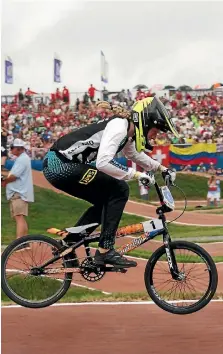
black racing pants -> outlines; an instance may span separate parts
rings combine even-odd
[[[53,151],[49,151],[44,160],[44,164],[43,173],[47,180],[55,187],[71,195],[89,202],[93,205],[84,213],[75,226],[78,226],[93,223],[97,223],[102,225],[101,235],[99,243],[99,247],[107,249],[113,249],[115,242],[115,236],[124,208],[129,196],[129,189],[128,184],[124,181],[118,180],[99,171],[94,167],[85,164],[75,163],[64,158]],[[93,232],[95,228],[91,228],[90,232]]]

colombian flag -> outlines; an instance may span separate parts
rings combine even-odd
[[[186,148],[182,147],[177,147],[173,145],[170,146],[169,154],[170,162],[171,164],[178,165],[198,165],[202,162],[205,164],[210,164],[211,162],[215,164],[217,163],[217,148],[216,144],[198,143]]]

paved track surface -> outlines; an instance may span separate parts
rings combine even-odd
[[[40,310],[31,310],[22,308],[12,309],[2,309],[2,316],[3,326],[2,333],[2,354],[9,354],[62,354],[78,353],[83,354],[159,354],[164,352],[170,354],[219,354],[223,352],[222,332],[223,320],[223,303],[211,303],[205,309],[192,315],[182,316],[168,314],[154,305],[97,305],[58,307],[52,307]]]

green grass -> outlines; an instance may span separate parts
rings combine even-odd
[[[212,236],[223,236],[223,227],[206,227],[208,226],[203,227],[182,225],[174,224],[173,223],[168,225],[168,229],[172,239],[181,238],[193,237]],[[160,239],[162,238],[158,238],[156,239]]]
[[[73,226],[90,204],[84,201],[75,199],[65,195],[56,193],[50,190],[37,187],[35,187],[35,202],[29,204],[29,212],[28,221],[30,234],[47,234],[46,230],[51,227],[60,228],[69,227]],[[15,239],[15,223],[11,218],[9,210],[9,205],[5,197],[5,190],[2,188],[2,198],[1,202],[2,218],[2,243],[7,244]],[[138,223],[146,219],[145,218],[132,215],[124,214],[121,221],[120,226],[125,226],[123,225]]]
[[[30,234],[47,234],[46,230],[51,227],[61,228],[73,226],[81,215],[89,205],[88,203],[83,201],[66,196],[62,194],[58,194],[50,190],[35,187],[35,202],[30,205],[28,221]],[[223,235],[223,227],[197,227],[173,224],[169,224],[169,229],[170,233],[173,238],[183,238],[201,236],[219,236]],[[2,244],[7,244],[15,239],[15,222],[10,218],[9,205],[5,198],[5,192],[2,188]],[[127,214],[123,214],[120,226],[142,222],[146,220],[145,218]]]
[[[146,292],[126,293],[120,293],[104,294],[98,290],[92,290],[85,288],[75,286],[71,286],[68,291],[60,301],[61,302],[74,302],[109,301],[132,301],[149,300],[149,296]],[[9,280],[10,285],[13,290],[18,294],[25,297],[27,299],[36,301],[41,300],[45,298],[50,294],[52,295],[54,290],[59,288],[61,284],[55,279],[44,278],[40,278],[42,279],[30,277],[25,281],[21,281],[21,277],[15,276]],[[8,298],[6,294],[2,291],[1,301],[5,304],[9,304],[13,302]]]
[[[185,193],[188,200],[206,200],[207,194],[207,178],[203,177],[178,173],[176,183]],[[142,201],[140,197],[138,182],[134,181],[129,182],[130,188],[130,199],[140,201]],[[172,188],[171,191],[175,200],[184,200],[184,197],[181,192],[177,189]],[[151,187],[149,191],[149,201],[157,201],[157,196],[155,188]],[[159,185],[165,185],[161,176],[157,174],[156,179]],[[223,183],[221,180],[221,186]]]
[[[20,296],[30,300],[34,300],[36,301],[44,299],[50,297],[58,291],[62,287],[62,283],[53,278],[39,277],[29,276],[19,275],[15,275],[8,280],[8,281],[12,290]],[[3,292],[3,301],[6,296]]]
[[[17,275],[9,279],[9,284],[13,291],[22,297],[31,300],[39,301],[44,299],[51,295],[61,287],[61,283],[54,279],[44,278],[40,277],[29,277],[24,281],[21,277]],[[71,286],[68,291],[60,301],[61,302],[72,302],[107,301],[132,301],[149,300],[149,296],[146,292],[126,293],[120,293],[104,294],[98,290],[92,290],[75,286]],[[2,290],[1,299],[3,303],[13,303]]]
[[[69,290],[59,302],[62,303],[93,302],[113,301],[125,301],[123,302],[132,301],[147,301],[151,299],[146,291],[142,292],[128,293],[120,293],[104,294],[98,290],[90,290],[86,288],[82,288],[74,286],[71,286]],[[35,277],[35,281],[32,281],[32,288],[30,288],[30,284],[29,280],[23,281],[19,280],[19,279],[15,277],[10,279],[10,285],[15,292],[21,296],[23,296],[27,299],[36,301],[45,299],[50,293],[52,295],[56,285],[56,280],[44,278],[45,288],[39,286],[40,284]],[[10,300],[2,290],[1,299],[3,305],[9,305],[14,303],[11,299]],[[194,293],[194,294],[185,294],[187,299],[197,298],[198,294]],[[223,294],[219,293],[215,295],[214,299],[222,298]],[[163,295],[165,299],[165,294],[163,294]],[[43,280],[40,281],[42,284]]]

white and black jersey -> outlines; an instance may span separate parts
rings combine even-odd
[[[134,175],[136,171],[132,168],[128,168],[118,163],[113,159],[118,152],[122,151],[124,155],[147,171],[154,170],[156,171],[160,164],[142,152],[138,153],[135,148],[135,142],[127,136],[129,127],[129,122],[127,119],[117,118],[111,118],[113,119],[104,120],[97,123],[86,126],[70,133],[58,139],[50,149],[58,152],[69,160],[81,163],[88,164],[95,162],[97,169],[118,179],[131,179]]]
[[[51,150],[57,151],[64,155],[67,159],[72,160],[78,161],[84,163],[89,163],[96,160],[103,134],[107,125],[111,120],[107,119],[87,126],[74,131],[62,137],[57,141],[54,144]],[[122,142],[117,146],[117,152],[121,151],[124,146],[127,142],[127,130],[126,135]]]

